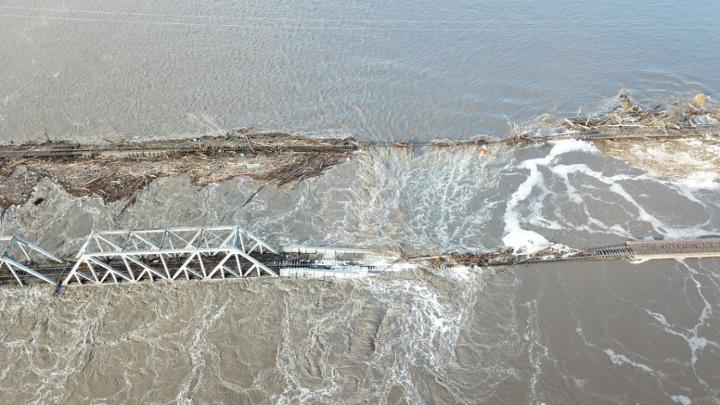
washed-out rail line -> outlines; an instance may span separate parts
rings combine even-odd
[[[653,140],[674,139],[715,137],[720,136],[720,126],[716,125],[699,125],[701,126],[674,129],[670,128],[666,129],[647,128],[639,127],[620,127],[610,130],[593,130],[563,133],[549,136],[529,137],[530,140],[541,142],[556,139],[603,140]]]
[[[131,156],[142,156],[168,154],[210,154],[233,153],[324,153],[333,152],[344,153],[356,151],[357,146],[271,146],[255,145],[251,148],[247,146],[234,146],[208,147],[200,145],[195,147],[185,146],[148,147],[142,146],[111,146],[95,148],[82,147],[78,148],[48,149],[44,150],[4,148],[0,149],[0,158],[53,158],[83,156],[109,155]]]
[[[307,277],[351,277],[377,273],[382,255],[359,249],[292,247],[274,248],[262,239],[239,226],[219,226],[215,227],[185,227],[150,230],[94,231],[86,238],[77,255],[73,258],[61,257],[19,236],[0,237],[0,285],[48,283],[59,288],[68,285],[134,283],[143,281],[208,280],[236,279],[250,277],[302,276]],[[630,241],[620,245],[602,246],[568,252],[548,250],[524,257],[505,252],[482,255],[467,255],[449,256],[466,260],[453,263],[486,267],[540,264],[545,263],[625,260],[645,260],[720,257],[720,237],[686,240]],[[397,263],[400,259],[392,258],[391,263]],[[432,258],[419,258],[427,262]]]
[[[245,142],[242,137],[227,138],[228,145],[207,144],[200,141],[193,145],[155,145],[139,143],[135,144],[100,145],[70,145],[63,143],[56,146],[52,144],[14,146],[10,145],[0,146],[0,158],[56,158],[84,156],[89,157],[106,155],[127,157],[164,155],[241,153],[250,154],[289,153],[349,153],[370,147],[401,147],[424,146],[446,147],[451,146],[495,144],[538,143],[565,139],[592,140],[652,140],[715,137],[720,137],[720,125],[705,125],[689,128],[660,130],[650,128],[620,127],[616,129],[571,132],[542,136],[525,136],[505,138],[497,138],[483,137],[465,140],[395,141],[356,141],[352,139],[333,139],[345,143],[320,145],[284,144],[265,145],[257,142]],[[167,142],[188,143],[188,139],[179,139]]]

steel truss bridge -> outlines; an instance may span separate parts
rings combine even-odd
[[[329,261],[324,257],[346,252],[336,249],[308,253],[306,248],[282,252],[240,226],[220,226],[216,227],[185,227],[154,230],[92,231],[86,238],[75,258],[63,258],[19,236],[0,237],[0,285],[15,283],[22,285],[44,282],[58,286],[75,284],[135,283],[141,281],[192,279],[214,280],[230,278],[257,277],[278,277],[280,268],[312,268],[325,270],[338,263],[348,265],[347,261]]]
[[[93,231],[87,236],[75,258],[63,258],[19,236],[0,237],[0,285],[47,283],[58,287],[70,285],[136,283],[141,281],[216,280],[256,277],[298,276],[303,277],[355,277],[376,273],[378,269],[396,263],[397,259],[358,249],[296,247],[276,248],[240,226],[219,226],[215,227],[183,227],[152,230]],[[690,240],[629,241],[621,245],[589,248],[558,258],[531,258],[510,263],[489,263],[498,266],[564,261],[631,260],[720,257],[720,237]]]

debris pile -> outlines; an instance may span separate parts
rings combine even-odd
[[[446,256],[440,256],[433,261],[433,266],[438,268],[450,266],[470,266],[487,267],[493,265],[509,265],[517,263],[518,257],[514,255],[512,249],[495,252],[453,254]]]
[[[583,255],[583,251],[572,249],[559,245],[550,245],[542,249],[528,254],[508,249],[488,252],[468,253],[450,253],[437,256],[429,256],[413,258],[412,261],[420,261],[428,263],[435,268],[440,268],[460,266],[468,266],[487,267],[516,265],[526,263],[539,263],[539,262],[560,260]]]
[[[81,145],[65,142],[23,145],[4,147],[0,156],[0,209],[23,203],[29,199],[35,186],[44,178],[48,178],[76,197],[97,196],[109,202],[131,197],[158,177],[188,175],[194,185],[201,186],[241,176],[279,185],[299,181],[318,176],[326,170],[347,160],[357,147],[353,139],[319,139],[280,133],[260,134],[240,129],[233,135],[182,140],[169,140],[113,145]]]
[[[481,155],[490,155],[495,144],[518,145],[570,138],[591,141],[602,151],[660,175],[676,177],[699,176],[709,178],[720,171],[720,110],[710,105],[705,94],[697,94],[687,103],[676,103],[668,110],[656,105],[646,108],[634,103],[627,92],[620,92],[615,107],[604,113],[565,119],[560,122],[547,116],[541,121],[526,125],[512,125],[511,137],[504,139],[479,136],[463,140],[436,139],[428,141],[359,142],[351,138],[315,138],[284,133],[256,133],[252,128],[243,128],[223,136],[98,144],[80,144],[64,141],[0,146],[0,210],[27,201],[36,185],[44,178],[50,179],[74,196],[98,196],[109,202],[131,197],[159,177],[188,175],[194,185],[201,186],[241,176],[245,176],[269,184],[282,185],[319,176],[328,169],[348,160],[357,150],[381,147],[412,149],[420,146],[440,149],[471,148]]]
[[[646,108],[634,103],[626,91],[622,91],[618,97],[618,105],[609,112],[583,118],[565,119],[563,125],[565,129],[579,134],[596,133],[611,134],[600,138],[590,135],[587,139],[591,139],[601,152],[644,170],[654,176],[693,181],[713,181],[720,169],[720,111],[708,103],[708,97],[702,93],[698,93],[687,102],[676,102],[669,108],[664,108],[658,105]],[[615,139],[612,134],[618,134]]]
[[[717,124],[720,119],[720,111],[712,108],[707,104],[708,97],[702,93],[695,95],[685,107],[679,102],[674,103],[671,107],[666,109],[659,105],[654,105],[648,108],[644,108],[631,100],[630,95],[627,91],[621,91],[618,97],[618,105],[610,111],[600,114],[584,117],[566,118],[562,124],[565,129],[578,132],[635,128],[651,129],[660,131],[675,130],[681,130],[687,128],[694,128],[700,125]]]
[[[446,148],[462,146],[484,146],[494,141],[489,136],[482,135],[478,135],[468,139],[460,140],[438,139],[433,139],[429,144],[430,146],[440,148]]]

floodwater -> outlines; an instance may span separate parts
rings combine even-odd
[[[372,279],[333,282],[274,280],[72,288],[55,297],[48,288],[0,289],[0,403],[696,403],[720,403],[720,260],[710,259],[637,263],[546,264],[493,275],[476,270],[392,272]],[[252,2],[16,1],[1,0],[0,9],[0,136],[3,142],[42,138],[77,139],[172,137],[216,132],[240,126],[385,140],[508,134],[508,122],[523,122],[548,112],[563,115],[603,109],[622,86],[642,102],[668,102],[701,91],[715,98],[719,92],[720,5],[713,1],[684,4],[673,2],[442,2]],[[241,205],[261,184],[241,178],[197,189],[184,177],[157,180],[129,206],[73,197],[49,182],[40,183],[33,196],[46,198],[42,204],[13,207],[3,213],[0,234],[20,233],[59,253],[71,255],[91,229],[152,228],[174,225],[241,224],[277,244],[342,245],[401,251],[410,254],[510,247],[531,249],[550,241],[574,247],[616,243],[631,238],[673,238],[720,234],[720,182],[717,145],[698,143],[635,146],[611,151],[581,141],[561,141],[550,145],[494,149],[490,157],[474,149],[371,150],[317,178],[295,185],[263,189],[246,207]]]

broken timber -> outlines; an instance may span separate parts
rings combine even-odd
[[[275,248],[240,226],[220,226],[216,227],[187,227],[152,230],[92,231],[74,258],[62,258],[19,236],[0,237],[0,285],[46,283],[56,286],[93,284],[136,283],[141,281],[218,280],[252,277],[269,277],[350,278],[372,275],[397,264],[403,268],[403,260],[360,249],[303,247]],[[548,251],[526,257],[513,255],[507,252],[479,255],[456,255],[456,260],[446,265],[501,266],[572,261],[643,260],[720,257],[720,237],[690,240],[630,241],[620,245],[598,247],[564,253]]]
[[[583,131],[573,131],[544,136],[529,136],[525,137],[526,141],[533,142],[546,142],[554,140],[573,139],[589,141],[614,140],[636,141],[641,140],[658,140],[685,139],[715,137],[720,136],[720,125],[703,125],[701,126],[690,127],[675,129],[666,129],[662,130],[655,128],[631,127],[619,127],[615,129],[602,128],[602,130],[594,129]],[[508,142],[512,143],[513,138],[509,138]]]
[[[487,154],[491,145],[540,143],[571,138],[591,141],[614,140],[668,140],[682,138],[720,139],[720,125],[705,125],[661,130],[648,128],[618,127],[559,133],[546,136],[534,136],[523,134],[504,139],[481,136],[463,140],[402,141],[398,142],[361,141],[350,138],[317,138],[285,133],[257,133],[245,129],[221,136],[208,136],[192,139],[178,139],[96,145],[92,144],[76,144],[64,141],[0,146],[0,211],[11,206],[23,204],[30,199],[36,185],[46,177],[73,196],[80,197],[93,196],[111,202],[133,197],[157,178],[187,175],[194,186],[203,186],[243,176],[268,184],[279,185],[301,181],[319,176],[331,168],[352,159],[354,152],[376,148],[433,148],[480,147],[482,153]]]
[[[249,133],[237,129],[235,135],[215,136],[207,136],[191,139],[176,139],[108,144],[82,144],[65,141],[0,146],[0,158],[51,158],[96,157],[129,158],[159,156],[179,156],[196,154],[209,155],[232,153],[263,154],[286,153],[351,152],[357,150],[357,143],[351,138],[314,138],[282,133]]]
[[[352,138],[312,138],[279,133],[264,133],[252,134],[252,144],[247,141],[250,137],[242,132],[237,132],[245,136],[209,136],[193,139],[177,139],[160,141],[132,142],[116,144],[78,144],[65,141],[54,143],[11,145],[0,145],[0,159],[35,158],[108,157],[122,158],[149,157],[159,155],[179,156],[191,154],[209,155],[227,153],[267,154],[280,153],[317,153],[334,152],[345,153],[357,151],[365,147],[385,147],[434,146],[438,147],[491,144],[518,143],[518,137],[496,138],[482,136],[465,140],[442,140],[394,142],[376,141],[358,141]],[[702,125],[693,127],[660,130],[653,128],[621,127],[610,129],[564,132],[551,135],[537,136],[521,136],[522,142],[545,142],[564,139],[592,140],[620,140],[700,138],[720,136],[720,125]]]

